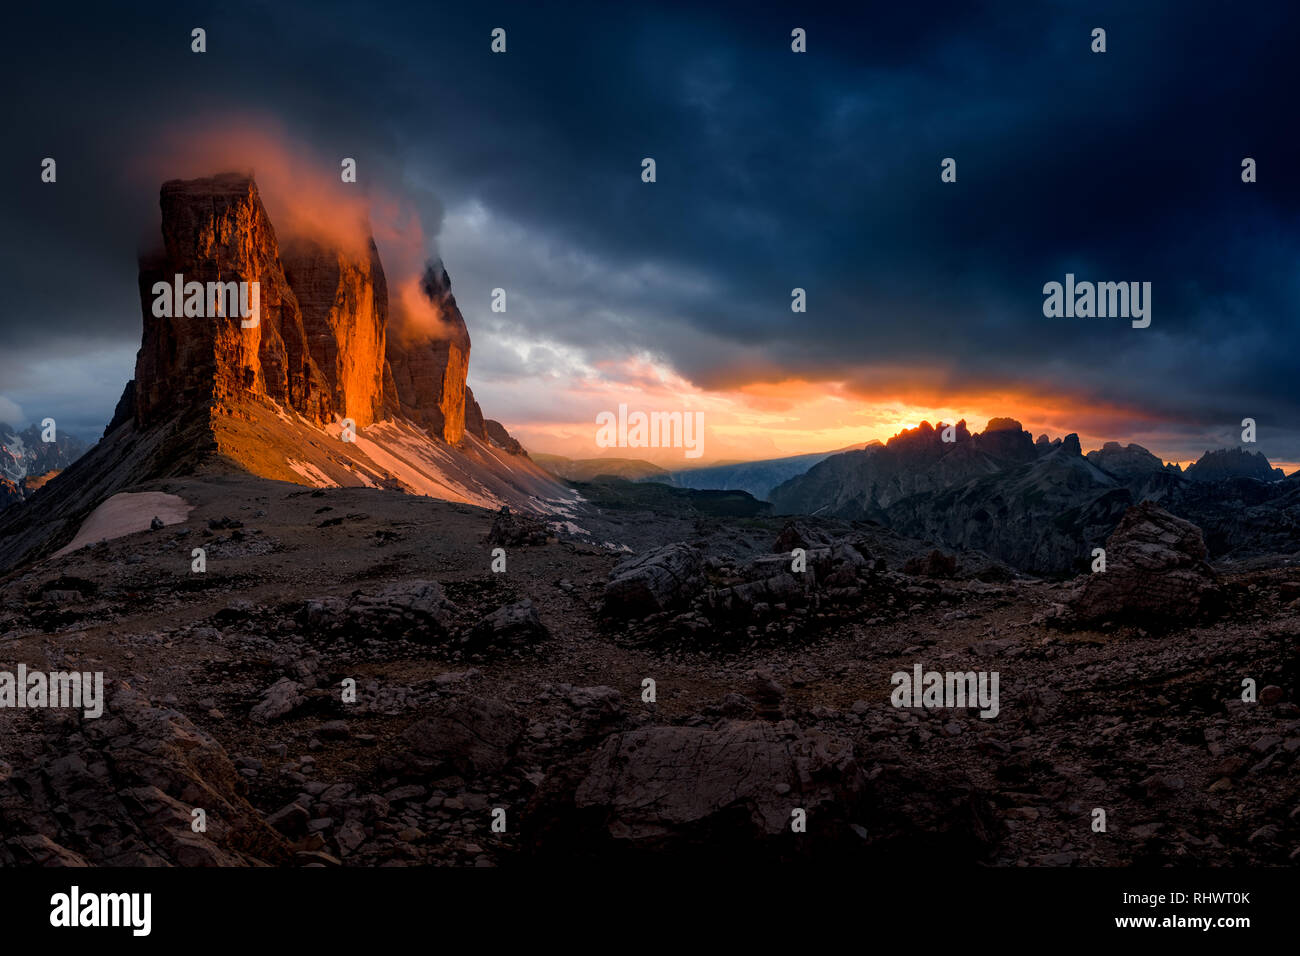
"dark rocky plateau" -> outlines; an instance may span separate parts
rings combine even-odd
[[[318,489],[237,475],[145,483],[194,505],[187,519],[16,569],[1,579],[0,658],[34,667],[104,671],[109,701],[98,721],[66,711],[0,710],[0,863],[12,865],[502,865],[671,860],[905,862],[941,852],[946,865],[1288,865],[1300,856],[1299,568],[1207,565],[1200,530],[1152,505],[1129,511],[1109,542],[1109,572],[1058,582],[1032,578],[977,553],[942,551],[869,522],[713,515],[692,508],[603,511],[590,517],[594,537],[640,543],[631,557],[572,538],[537,519],[375,489]],[[994,720],[967,709],[895,709],[890,675],[913,667],[1000,672],[1001,708]],[[191,548],[206,548],[207,572],[191,571]],[[807,832],[790,831],[791,808],[806,810]],[[789,572],[792,549],[806,549],[807,571]],[[1242,679],[1258,683],[1258,703],[1241,701]],[[493,573],[491,549],[505,547],[507,571]],[[207,832],[191,832],[192,809],[206,810]],[[1107,833],[1090,829],[1095,807],[1107,810]],[[344,680],[356,681],[356,701],[343,702]],[[642,699],[645,679],[655,681],[656,702]],[[504,810],[505,832],[492,830],[495,809]]]

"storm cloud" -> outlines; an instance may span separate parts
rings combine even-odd
[[[430,254],[442,254],[475,343],[470,382],[488,413],[526,431],[532,421],[592,420],[550,384],[615,382],[630,358],[649,357],[703,393],[792,380],[828,384],[855,400],[950,408],[990,395],[1033,396],[1072,429],[1150,443],[1167,458],[1234,442],[1242,417],[1260,421],[1260,449],[1276,460],[1300,461],[1300,396],[1296,376],[1300,188],[1291,172],[1300,9],[1287,3],[1237,10],[1227,3],[921,5],[815,13],[754,5],[384,5],[274,3],[122,10],[96,5],[13,11],[5,56],[18,83],[8,93],[2,245],[6,293],[0,336],[0,398],[94,438],[131,372],[140,330],[135,255],[157,239],[160,157],[179,131],[199,126],[219,137],[229,116],[277,126],[328,166],[355,156],[361,179],[417,211]],[[1121,319],[1045,318],[1042,286],[1069,273],[1086,280],[1151,282],[1152,326],[1137,330]],[[58,184],[38,181],[44,156],[58,159]],[[507,29],[508,53],[489,52],[492,28]],[[206,29],[208,53],[190,53],[191,28]],[[807,290],[807,314],[790,312],[791,288]],[[790,52],[792,28],[807,30],[808,53]],[[510,293],[506,314],[488,308],[494,287]],[[1107,30],[1107,53],[1089,51],[1093,27]],[[1241,160],[1258,161],[1258,183],[1241,182]],[[656,159],[657,183],[641,182],[641,158]],[[957,182],[940,182],[943,158],[957,160]]]

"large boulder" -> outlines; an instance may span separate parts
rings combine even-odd
[[[51,716],[42,749],[14,767],[0,761],[0,865],[227,866],[289,862],[291,849],[244,798],[239,774],[222,746],[177,711],[156,705],[126,684],[105,686],[107,700],[102,718]],[[206,831],[193,832],[194,809],[204,810]]]
[[[604,685],[574,688],[565,695],[565,702],[573,709],[568,728],[576,739],[587,740],[602,736],[622,727],[627,721],[627,713],[623,703],[622,695],[617,689]]]
[[[708,590],[699,605],[702,611],[714,624],[724,628],[741,627],[769,618],[782,619],[793,609],[818,609],[826,598],[835,601],[852,594],[854,601],[859,594],[858,586],[871,576],[867,560],[853,544],[841,539],[824,546],[809,547],[804,552],[802,570],[792,570],[794,562],[789,553],[760,555],[737,572],[743,581]]]
[[[545,524],[535,517],[511,511],[508,506],[503,506],[494,517],[488,536],[488,544],[495,546],[509,547],[543,545],[547,543],[550,533]]]
[[[692,862],[711,865],[815,858],[820,862],[914,865],[917,859],[942,859],[954,865],[985,861],[1004,833],[985,794],[959,773],[932,771],[913,775],[896,766],[879,764],[866,774],[849,740],[816,729],[802,730],[790,720],[777,723],[726,720],[713,727],[651,726],[610,735],[591,758],[552,767],[522,820],[524,852],[541,861],[635,861],[637,865]],[[793,828],[800,809],[805,826]]]
[[[345,634],[357,637],[401,638],[430,644],[447,637],[458,609],[447,597],[438,582],[429,580],[412,580],[394,583],[373,591],[357,590],[349,598],[325,597],[306,601],[301,615],[303,624],[311,631],[330,635]]]
[[[604,592],[603,611],[607,616],[619,618],[643,617],[647,615],[680,607],[703,589],[703,557],[700,551],[679,541],[628,559],[615,566]]]
[[[522,735],[522,719],[511,705],[502,700],[468,695],[460,695],[435,701],[432,712],[408,727],[400,736],[400,747],[390,761],[395,769],[406,773],[431,774],[450,770],[468,777],[499,772],[510,762]]]
[[[823,530],[809,526],[806,522],[792,519],[785,523],[773,546],[773,552],[787,554],[796,548],[808,549],[814,547],[826,547],[833,543],[833,537]]]
[[[768,840],[791,834],[792,811],[804,809],[814,841],[851,836],[846,825],[864,782],[849,741],[815,731],[790,736],[764,722],[733,722],[718,728],[651,726],[609,737],[596,753],[588,774],[576,790],[574,801],[577,811],[591,811],[602,832],[616,843],[643,848],[674,842]]]
[[[1201,531],[1196,525],[1174,516],[1150,501],[1130,508],[1106,543],[1106,571],[1091,573],[1067,604],[1067,621],[1079,624],[1124,620],[1151,625],[1187,622],[1201,617],[1215,608],[1223,591],[1217,574],[1206,562],[1207,552]]]
[[[283,677],[264,691],[261,700],[250,710],[250,717],[260,723],[266,723],[286,716],[306,704],[306,698],[303,693],[304,685],[288,677]]]
[[[953,578],[957,575],[958,563],[954,556],[948,555],[936,549],[924,557],[918,556],[905,562],[903,570],[905,574],[916,576],[924,576],[934,578]]]
[[[536,607],[529,598],[518,602],[500,607],[471,628],[465,638],[467,644],[476,647],[530,647],[549,638],[549,631],[541,621]]]
[[[817,603],[816,572],[811,569],[797,575],[783,569],[770,576],[710,591],[707,596],[706,608],[710,619],[718,622],[741,623],[756,614],[756,609],[777,607],[812,606]]]

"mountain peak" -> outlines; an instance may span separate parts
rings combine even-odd
[[[403,416],[427,428],[433,436],[452,444],[462,440],[469,422],[478,438],[488,440],[485,420],[465,387],[471,342],[441,259],[431,259],[418,280],[416,300],[402,299],[399,310],[400,334],[391,334],[388,285],[373,236],[357,249],[336,247],[327,240],[295,235],[279,242],[251,174],[230,172],[200,179],[167,181],[160,192],[164,254],[141,262],[140,287],[146,327],[136,369],[133,410],[137,424],[145,427],[181,407],[207,407],[226,412],[250,400],[267,400],[321,427],[342,419],[362,428],[385,417]],[[157,316],[152,306],[155,288],[175,282],[258,284],[261,312],[255,328],[246,328],[237,317]]]
[[[1142,446],[1131,443],[1126,446],[1116,441],[1108,441],[1099,449],[1088,452],[1086,456],[1091,463],[1114,475],[1128,477],[1166,471],[1163,461]]]
[[[988,434],[993,432],[1008,431],[1019,432],[1023,430],[1022,425],[1018,420],[1008,417],[994,417],[988,421],[983,434]]]
[[[1239,448],[1212,450],[1207,450],[1200,459],[1188,467],[1184,473],[1187,478],[1196,481],[1212,481],[1233,478],[1252,478],[1262,481],[1274,481],[1283,479],[1285,475],[1282,469],[1272,467],[1266,456],[1259,452],[1252,452]]]

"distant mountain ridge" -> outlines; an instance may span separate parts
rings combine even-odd
[[[25,501],[85,453],[88,446],[79,439],[55,428],[55,441],[45,442],[42,438],[44,430],[39,424],[33,424],[20,431],[0,421],[0,511]]]
[[[765,500],[776,486],[803,473],[828,457],[864,447],[858,444],[830,451],[767,459],[722,462],[710,465],[679,469],[669,469],[642,459],[608,457],[576,459],[558,455],[534,453],[533,458],[550,472],[566,480],[587,481],[605,475],[636,481],[665,483],[674,487],[697,490],[743,491],[759,500]]]
[[[42,440],[43,427],[34,423],[21,431],[6,423],[0,421],[0,476],[18,483],[29,476],[34,477],[66,468],[86,451],[88,446],[78,438],[56,428],[54,434],[55,441],[47,442]]]
[[[667,473],[670,483],[678,487],[700,490],[742,490],[760,500],[768,500],[773,489],[832,456],[863,447],[850,446],[839,450],[749,461],[736,462],[693,468],[672,470]]]
[[[1052,441],[1041,435],[1036,441],[1014,419],[994,418],[983,433],[971,433],[963,420],[954,426],[923,424],[899,433],[883,445],[831,457],[773,490],[771,498],[776,513],[809,514],[878,522],[904,534],[970,550],[982,550],[1022,569],[1047,573],[1077,569],[1093,547],[1101,543],[1130,505],[1150,499],[1205,528],[1210,548],[1220,554],[1300,550],[1300,478],[1287,479],[1259,453],[1234,450],[1208,453],[1184,474],[1137,445],[1112,442],[1084,457],[1076,434]],[[1247,504],[1252,510],[1243,515],[1238,507]]]
[[[661,467],[641,459],[610,457],[606,458],[573,459],[564,456],[533,452],[532,459],[549,472],[563,479],[573,481],[589,481],[602,475],[636,481],[645,480],[669,482],[670,473]]]
[[[801,476],[789,480],[772,490],[770,499],[777,513],[824,513],[829,516],[882,519],[886,508],[913,494],[944,489],[974,477],[995,473],[1009,466],[1034,460],[1046,445],[1038,444],[1011,419],[993,419],[984,433],[972,435],[963,419],[951,427],[952,442],[942,440],[946,426],[942,422],[937,428],[924,421],[916,428],[902,431],[884,443],[829,457]]]

